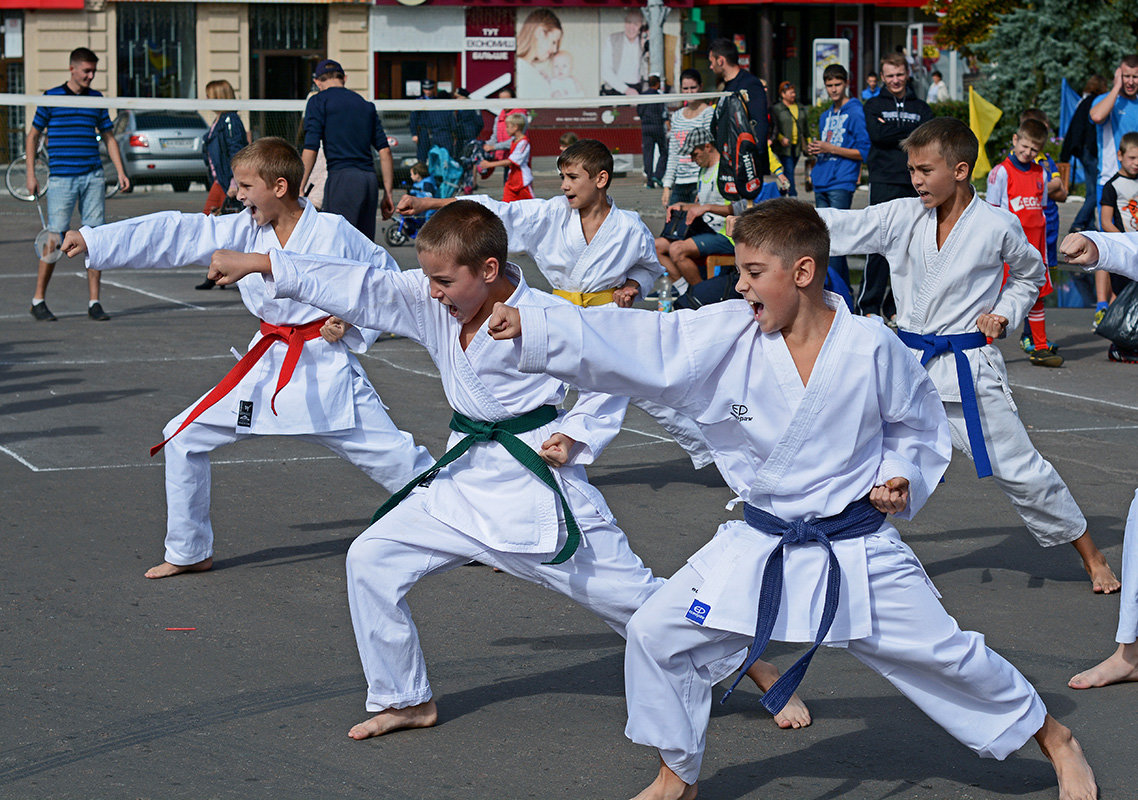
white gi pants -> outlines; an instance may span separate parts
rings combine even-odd
[[[1014,406],[990,368],[983,367],[975,388],[984,436],[995,482],[1006,494],[1032,534],[1040,545],[1046,547],[1072,542],[1087,531],[1087,522],[1069,490],[1055,469],[1035,448]],[[944,401],[954,446],[972,458],[961,402]]]
[[[446,571],[475,560],[567,596],[598,616],[623,638],[630,616],[666,582],[653,574],[632,551],[622,530],[588,508],[573,508],[582,536],[581,546],[569,560],[559,565],[544,564],[553,554],[508,553],[497,551],[436,519],[423,510],[424,490],[416,490],[353,541],[347,556],[347,578],[351,618],[368,687],[366,709],[373,712],[417,705],[433,697],[418,636],[405,595],[422,577]],[[708,667],[718,681],[735,671],[745,656],[738,646]],[[560,538],[563,544],[566,530],[562,522]]]
[[[1116,641],[1122,644],[1129,644],[1138,640],[1138,491],[1135,491],[1135,498],[1130,507],[1126,524],[1123,544],[1122,585],[1120,600],[1119,620]]]
[[[941,605],[914,553],[898,539],[875,534],[866,538],[870,598],[873,610],[873,632],[869,637],[848,642],[848,651],[888,680],[950,734],[982,756],[1002,759],[1016,750],[1041,728],[1047,711],[1035,690],[1011,664],[985,646],[982,634],[962,631]],[[628,720],[626,735],[636,743],[657,747],[665,764],[689,785],[698,780],[706,740],[713,683],[706,664],[752,642],[752,636],[705,628],[684,618],[703,576],[688,563],[634,615],[629,624],[625,668]]]
[[[209,453],[218,448],[257,435],[236,432],[234,416],[227,398],[206,411],[165,445],[165,477],[168,519],[164,559],[172,564],[187,565],[199,562],[213,555],[213,533],[209,515],[211,474]],[[294,434],[297,438],[321,444],[362,470],[371,478],[391,492],[398,490],[416,475],[427,469],[435,462],[424,447],[415,445],[412,436],[395,427],[371,385],[356,374],[353,387],[357,421],[356,427],[350,430],[321,433]],[[196,404],[192,405],[169,422],[163,430],[163,438],[170,437]]]

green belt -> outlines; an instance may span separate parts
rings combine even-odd
[[[468,434],[435,462],[433,466],[412,480],[388,499],[376,512],[372,519],[373,524],[406,498],[415,487],[432,478],[443,468],[460,457],[476,442],[497,441],[519,462],[555,492],[560,501],[567,528],[567,542],[548,564],[559,564],[569,559],[578,547],[581,538],[579,526],[564,496],[551,471],[540,455],[514,435],[537,429],[554,421],[558,413],[554,406],[545,405],[518,417],[495,422],[473,420],[456,411],[448,425],[453,431]]]

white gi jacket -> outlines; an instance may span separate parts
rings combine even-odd
[[[1010,332],[1019,328],[1045,280],[1041,255],[1028,241],[1016,216],[985,202],[975,195],[938,251],[936,209],[925,209],[918,198],[903,198],[857,210],[817,209],[830,231],[832,256],[878,253],[888,258],[899,328],[918,334],[952,335],[977,332],[976,321],[985,312],[1006,316]],[[944,401],[961,401],[953,354],[947,353],[933,358],[926,366]],[[1006,392],[1008,380],[1002,356],[997,348],[991,345],[966,351],[975,383],[982,368],[994,370]],[[1005,286],[1003,271],[1004,262],[1011,268]]]
[[[610,197],[609,213],[590,242],[586,243],[578,211],[570,207],[568,199],[563,196],[547,199],[531,199],[504,203],[483,195],[473,195],[462,199],[479,203],[501,218],[506,228],[511,252],[523,252],[531,256],[552,287],[567,292],[598,292],[618,288],[630,277],[638,282],[642,298],[652,291],[656,281],[663,273],[655,248],[654,238],[637,213],[619,209]]]
[[[474,420],[497,421],[520,416],[542,405],[558,405],[565,397],[565,384],[545,375],[524,375],[517,368],[521,343],[493,341],[484,325],[464,352],[459,341],[461,326],[429,293],[429,281],[421,270],[390,272],[364,264],[271,251],[272,277],[263,279],[271,296],[310,302],[356,325],[381,328],[423,344],[440,371],[444,392],[452,408]],[[427,487],[426,510],[434,518],[501,552],[554,553],[558,545],[560,503],[554,493],[496,442],[478,442],[440,473]],[[517,436],[536,451],[555,432],[561,432],[579,442],[566,466],[553,470],[575,515],[599,514],[611,523],[614,519],[599,491],[589,484],[584,469],[618,433],[626,400],[582,391],[575,406],[551,424]],[[509,265],[509,276],[517,287],[507,304],[540,308],[567,303],[528,287],[516,266]],[[448,443],[448,450],[464,437],[453,432]]]
[[[232,407],[235,427],[241,420],[237,412],[242,402],[252,402],[251,425],[236,427],[237,432],[259,434],[303,434],[350,430],[356,426],[352,373],[367,377],[354,353],[363,353],[376,339],[380,331],[352,328],[337,344],[330,344],[320,337],[305,342],[292,379],[275,399],[276,416],[269,407],[288,347],[283,343],[274,343],[227,397],[218,403]],[[208,265],[215,249],[265,253],[281,245],[270,225],[258,226],[248,210],[238,214],[215,216],[167,211],[93,228],[80,229],[88,248],[87,266],[92,269],[177,267],[191,265]],[[304,210],[287,244],[297,252],[315,252],[373,262],[386,270],[399,270],[387,252],[363,236],[339,215],[319,212],[304,200]],[[297,326],[328,316],[329,312],[295,300],[273,298],[259,276],[248,276],[237,284],[243,303],[252,314],[269,324]],[[258,329],[248,345],[251,349],[262,336]]]
[[[886,326],[850,314],[838,296],[827,294],[827,302],[837,313],[805,388],[781,334],[762,334],[746,301],[728,301],[694,311],[660,314],[651,311],[522,307],[522,371],[543,371],[594,390],[646,397],[683,412],[696,421],[728,486],[744,501],[787,520],[835,515],[885,480],[900,476],[910,480],[910,505],[900,517],[909,518],[923,506],[951,460],[950,432],[942,403],[927,374]],[[753,636],[763,568],[779,538],[756,531],[741,520],[722,524],[712,541],[688,560],[705,579],[696,598],[710,608],[704,625]],[[819,543],[785,548],[783,596],[772,638],[787,641],[813,641],[824,605],[826,552]],[[826,642],[865,638],[871,630],[865,542],[859,538],[832,544],[842,569],[840,607]],[[886,522],[878,533],[897,538],[896,530]]]
[[[1138,280],[1138,233],[1111,233],[1091,231],[1083,231],[1082,234],[1095,243],[1099,250],[1099,259],[1096,265],[1086,267],[1086,271],[1103,270],[1127,277],[1133,280]]]

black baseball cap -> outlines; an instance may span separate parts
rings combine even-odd
[[[343,73],[344,71],[339,62],[330,59],[326,59],[319,62],[313,73],[313,78],[316,79],[331,73]]]

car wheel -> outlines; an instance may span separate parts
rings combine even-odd
[[[191,181],[188,179],[175,179],[170,181],[174,192],[188,192]]]

